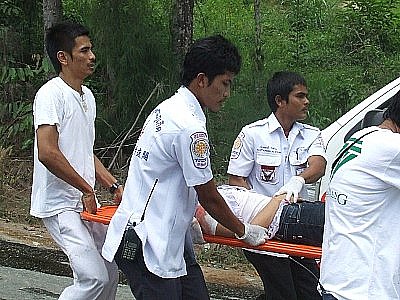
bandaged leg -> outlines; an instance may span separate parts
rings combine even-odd
[[[203,233],[209,234],[211,235],[215,235],[216,229],[218,222],[209,215],[202,206],[198,205],[196,209],[195,216],[199,223],[202,229]]]

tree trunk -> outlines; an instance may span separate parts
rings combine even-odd
[[[173,48],[177,63],[177,66],[180,66],[183,61],[184,56],[188,50],[191,45],[193,36],[193,16],[194,0],[176,0],[173,5],[172,18],[172,23],[171,27]]]
[[[260,4],[260,0],[255,0],[254,3],[254,9],[255,29],[255,56],[256,70],[258,71],[262,71],[263,67],[263,61],[261,45],[261,25]]]
[[[62,17],[62,5],[61,0],[43,0],[43,11],[44,37],[44,41],[45,41],[46,31],[57,22],[61,21]],[[46,51],[43,52],[46,53]],[[44,43],[45,46],[45,42]]]

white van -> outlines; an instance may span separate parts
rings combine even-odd
[[[317,183],[308,185],[307,186],[310,198],[314,200],[324,200],[331,172],[331,166],[338,152],[343,145],[343,144],[353,133],[361,128],[361,123],[366,113],[374,109],[385,109],[389,104],[389,99],[397,93],[400,89],[400,77],[399,77],[364,100],[322,131],[322,136],[326,148],[327,160],[327,166],[325,174]]]

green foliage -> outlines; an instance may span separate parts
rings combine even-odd
[[[256,95],[252,93],[237,92],[234,88],[232,95],[226,102],[220,112],[216,113],[207,113],[208,122],[207,126],[210,136],[212,162],[213,172],[220,184],[224,182],[227,168],[233,143],[243,126],[266,116],[269,111],[267,107],[267,101],[254,100]]]
[[[144,1],[125,0],[111,1],[87,1],[81,1],[77,6],[75,1],[64,1],[64,10],[67,15],[73,15],[74,19],[83,19],[86,26],[90,27],[96,55],[97,65],[95,73],[87,83],[95,91],[98,108],[98,121],[97,125],[98,139],[105,143],[110,143],[122,132],[126,131],[132,124],[141,107],[157,83],[161,82],[165,87],[165,93],[152,100],[146,109],[143,117],[139,124],[143,123],[145,115],[161,100],[172,92],[177,86],[177,75],[174,70],[173,60],[169,30],[169,1],[156,1],[152,0]]]
[[[32,110],[32,102],[35,91],[42,83],[47,70],[46,65],[40,63],[43,46],[42,41],[43,34],[42,27],[40,5],[39,1],[22,1],[24,0],[11,1],[5,0],[0,3],[0,45],[1,49],[0,56],[0,148],[6,148],[13,147],[15,153],[20,154],[30,151],[33,141]]]
[[[13,20],[19,16],[22,12],[22,9],[13,1],[7,0],[3,0],[0,4],[0,23],[1,27],[8,26],[13,23]]]
[[[33,144],[33,122],[32,109],[33,95],[43,82],[51,70],[49,63],[45,61],[37,68],[32,68],[31,66],[19,67],[18,68],[3,66],[0,71],[0,94],[1,98],[0,107],[0,147],[8,147],[12,146],[21,153],[30,150]]]
[[[343,3],[332,0],[322,1],[317,0],[277,1],[262,2],[262,49],[264,60],[264,83],[277,70],[292,70],[303,74],[307,80],[310,94],[311,106],[310,117],[306,122],[323,129],[366,97],[398,76],[400,58],[397,51],[382,51],[400,40],[398,25],[399,8],[395,12],[393,0],[378,0],[367,10],[359,11],[351,9],[353,1]],[[232,144],[241,127],[267,115],[269,111],[265,97],[257,98],[254,88],[255,76],[261,76],[253,71],[252,59],[254,23],[251,4],[239,1],[224,1],[224,4],[209,0],[202,0],[196,9],[195,33],[197,37],[217,32],[225,34],[238,46],[245,61],[241,72],[235,80],[235,91],[221,112],[209,115],[209,131],[212,143],[214,172],[224,179]],[[370,47],[371,53],[365,52],[361,53],[349,51],[347,45],[357,39],[348,35],[353,31],[359,31],[364,27],[369,28],[370,41],[375,41]],[[236,15],[229,15],[229,11],[237,11]],[[385,38],[373,39],[377,34]],[[364,1],[364,7],[372,4]],[[388,41],[382,48],[382,40]],[[238,24],[231,29],[229,24]],[[223,10],[215,9],[224,6]]]
[[[309,123],[323,128],[370,94],[398,76],[400,65],[399,43],[400,5],[396,0],[352,0],[348,1],[326,0],[305,0],[261,1],[261,49],[264,68],[261,73],[254,70],[255,25],[253,1],[219,0],[200,0],[195,2],[194,19],[194,39],[221,32],[238,46],[243,59],[242,71],[235,79],[232,95],[220,113],[207,115],[212,148],[214,169],[223,182],[232,143],[239,131],[244,125],[268,115],[269,111],[265,96],[266,80],[277,70],[290,70],[302,73],[308,81],[311,103]],[[100,0],[63,0],[64,17],[81,22],[90,28],[97,59],[96,73],[85,83],[95,92],[98,105],[97,142],[101,145],[108,144],[126,131],[130,127],[156,83],[162,82],[163,89],[150,101],[138,123],[139,128],[148,113],[157,103],[170,95],[179,86],[171,46],[170,22],[171,0],[147,0],[143,1],[125,0],[108,1]],[[41,1],[5,0],[0,3],[0,56],[1,134],[3,143],[14,135],[21,135],[20,146],[29,136],[20,133],[30,126],[28,121],[22,121],[21,116],[30,116],[28,110],[36,90],[46,78],[47,71],[40,62],[43,36],[41,14]],[[255,92],[259,82],[263,83],[261,95]],[[134,143],[137,135],[133,134],[129,141]]]
[[[342,40],[344,49],[350,53],[358,54],[354,57],[361,62],[370,59],[377,59],[386,53],[390,53],[397,50],[400,44],[398,39],[400,27],[400,21],[399,16],[394,12],[399,5],[398,1],[388,0],[353,0],[347,2],[343,14],[343,27],[348,30],[343,31]]]
[[[318,43],[318,47],[313,51],[322,63],[318,64],[319,69],[307,67],[309,83],[311,88],[311,93],[318,101],[311,109],[311,123],[323,128],[339,117],[375,91],[398,76],[399,56],[393,49],[397,48],[400,35],[398,17],[395,13],[395,1],[387,0],[361,0],[359,1],[349,1],[341,5],[333,6],[335,18],[331,19],[330,27],[324,36],[329,37],[326,43]]]
[[[254,22],[252,22],[253,11],[252,10],[252,5],[245,1],[225,0],[217,0],[213,1],[200,1],[196,3],[194,11],[194,39],[216,34],[222,34],[236,44],[242,56],[242,72],[251,73],[252,63],[252,56],[254,49],[248,45],[254,45]],[[246,91],[248,82],[241,83],[240,76],[236,80],[236,89],[243,87]],[[242,34],[246,32],[249,34]]]
[[[309,66],[313,62],[319,62],[313,60],[313,51],[318,44],[316,43],[315,39],[322,39],[326,32],[326,25],[329,21],[330,14],[331,10],[328,6],[327,2],[318,0],[308,0],[298,1],[286,1],[282,3],[282,7],[285,8],[285,17],[283,18],[289,25],[288,40],[290,47],[287,51],[292,55],[289,58],[289,63],[301,67]]]
[[[43,48],[42,41],[43,34],[41,16],[41,2],[37,1],[13,0],[15,1],[6,0],[0,1],[0,54],[3,64],[30,64],[32,54],[37,53],[41,53]]]
[[[309,123],[320,128],[323,128],[333,122],[358,103],[371,92],[367,87],[367,85],[360,83],[359,75],[357,75],[362,70],[359,68],[337,68],[329,72],[326,71],[322,77],[317,72],[308,77],[309,87],[311,91],[310,97],[311,105]],[[326,89],[318,89],[319,86],[326,86]]]

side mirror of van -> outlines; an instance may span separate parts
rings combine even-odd
[[[380,125],[383,121],[384,120],[383,116],[385,111],[385,109],[372,109],[366,113],[361,123],[361,128],[364,128],[372,126],[376,126]]]

